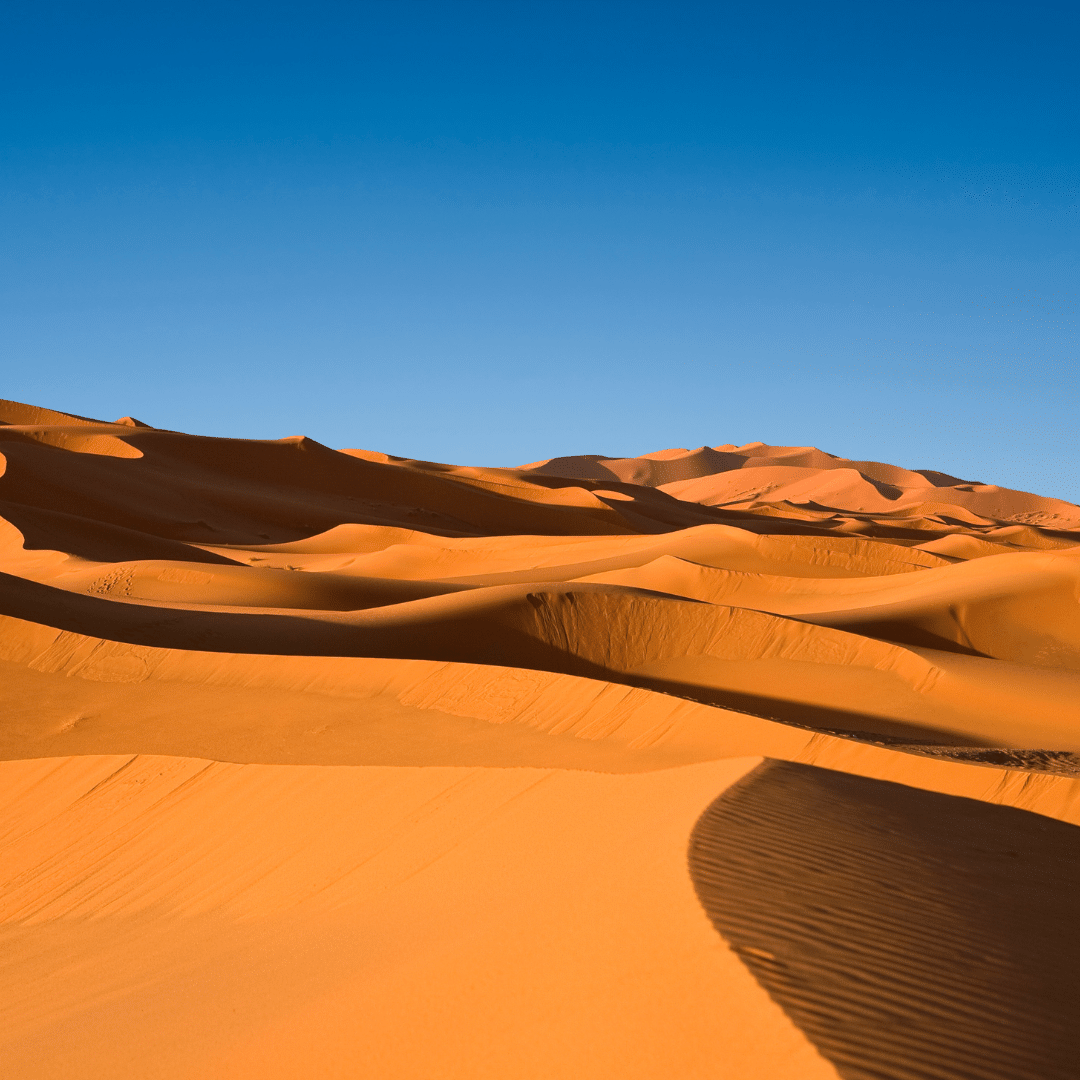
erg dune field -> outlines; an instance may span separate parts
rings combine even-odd
[[[1068,1080],[1077,1076],[1080,936],[1080,506],[975,480],[761,443],[666,450],[636,458],[562,457],[511,468],[464,467],[326,447],[306,437],[256,441],[183,435],[126,417],[110,423],[3,400],[0,404],[0,941],[0,1072],[18,1080],[305,1078],[873,1080]]]

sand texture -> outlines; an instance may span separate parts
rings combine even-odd
[[[724,446],[622,459],[583,455],[510,468],[461,467],[328,447],[303,437],[264,442],[201,437],[0,401],[0,1074],[19,1080],[306,1078],[861,1080],[1064,1080],[1077,1075],[1080,1034],[1080,506],[934,472],[837,458],[811,447]]]

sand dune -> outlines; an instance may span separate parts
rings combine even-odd
[[[11,1077],[746,1077],[1005,1078],[1071,1076],[1076,890],[1067,878],[1080,823],[1080,507],[934,472],[838,458],[811,447],[722,446],[626,458],[564,457],[514,469],[464,467],[326,447],[304,437],[265,442],[185,436],[125,416],[113,423],[0,401],[0,774],[0,936],[0,1054]]]
[[[1075,618],[1080,596],[1080,561],[1074,556],[1016,552],[908,576],[835,581],[728,572],[666,557],[640,568],[591,575],[589,581],[658,589],[715,604],[730,604],[793,616],[803,620],[885,639],[967,651],[979,655],[1045,667],[1080,668],[1080,622]]]

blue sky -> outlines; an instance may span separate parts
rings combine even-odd
[[[109,419],[129,412],[153,424],[201,433],[271,438],[304,433],[325,443],[470,464],[512,464],[568,453],[636,454],[659,448],[750,441],[801,444],[1080,500],[1077,337],[1080,121],[1078,9],[1073,4],[901,3],[456,2],[55,4],[42,0],[0,11],[0,305],[3,384],[0,395]]]

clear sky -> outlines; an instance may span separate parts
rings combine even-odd
[[[130,413],[152,424],[201,433],[271,438],[304,433],[324,442],[464,464],[514,464],[567,453],[637,454],[660,448],[759,440],[943,471],[1080,501],[1080,366],[1077,355],[1080,117],[1080,8],[1069,2],[691,3],[588,0],[327,2],[31,3],[0,7],[0,395],[107,419]]]

